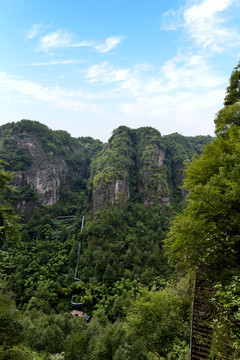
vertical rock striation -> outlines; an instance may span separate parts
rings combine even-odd
[[[36,140],[26,135],[21,135],[21,137],[17,134],[12,137],[17,143],[18,147],[25,149],[28,154],[32,156],[32,162],[29,168],[22,174],[18,173],[18,180],[22,184],[26,183],[27,184],[38,193],[40,203],[47,205],[53,205],[58,201],[59,197],[59,193],[61,182],[65,180],[67,171],[67,165],[65,161],[60,157],[54,156],[52,152],[45,152],[42,147],[40,143]]]
[[[128,202],[130,195],[130,169],[133,165],[132,154],[132,149],[131,130],[124,126],[117,129],[104,148],[99,157],[92,162],[91,169],[92,200],[93,213],[100,209],[107,201],[117,206],[118,206],[120,202]]]
[[[139,192],[146,207],[147,206],[152,206],[155,204],[163,204],[165,205],[170,203],[170,192],[167,180],[167,170],[164,164],[165,156],[165,151],[161,135],[157,130],[149,127],[145,128],[141,128],[137,130],[138,147],[137,158],[139,171],[138,172],[138,182]]]
[[[126,127],[120,127],[115,131],[103,150],[99,157],[92,165],[92,192],[93,214],[99,209],[108,201],[113,204],[117,205],[122,201],[127,204],[132,194],[133,183],[137,183],[137,190],[146,206],[152,206],[155,204],[169,204],[170,200],[170,194],[167,182],[167,175],[166,168],[164,164],[165,157],[165,153],[161,135],[158,131],[150,127],[133,130]]]

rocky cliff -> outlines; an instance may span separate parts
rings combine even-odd
[[[134,162],[132,158],[132,141],[130,131],[127,127],[120,127],[112,136],[99,155],[91,164],[91,177],[90,184],[92,191],[92,200],[93,214],[107,201],[109,201],[113,204],[118,205],[121,201],[126,202],[129,200],[130,194],[130,173],[131,169],[134,165]]]
[[[164,206],[182,200],[184,195],[179,188],[182,182],[184,162],[189,161],[195,152],[200,153],[202,146],[211,141],[211,137],[197,137],[189,138],[176,134],[161,136],[160,132],[150,127],[145,127],[134,130],[123,125],[114,131],[107,144],[102,143],[89,137],[75,139],[63,131],[53,131],[44,125],[34,121],[23,120],[17,123],[6,124],[0,127],[0,158],[7,162],[6,169],[10,170],[15,172],[15,184],[19,191],[14,197],[16,206],[26,214],[30,214],[37,203],[44,205],[54,205],[60,200],[62,189],[67,188],[85,192],[85,198],[91,196],[92,202],[91,206],[93,214],[109,203],[117,206],[121,203],[126,204],[130,202],[139,201],[148,207],[160,204]]]
[[[167,179],[167,170],[164,162],[166,157],[165,147],[161,135],[157,130],[150,128],[142,128],[137,130],[136,137],[137,135],[137,144],[138,150],[137,154],[138,170],[138,187],[143,201],[146,206],[152,206],[159,203],[165,205],[170,203],[170,192]]]
[[[59,199],[61,189],[65,186],[71,187],[78,181],[79,177],[83,177],[87,176],[91,155],[94,153],[93,148],[97,151],[101,147],[101,143],[90,138],[74,139],[67,133],[63,131],[52,131],[44,125],[37,122],[27,120],[23,120],[18,123],[8,124],[0,127],[0,158],[7,162],[6,168],[15,172],[14,184],[19,191],[29,188],[32,190],[30,197],[25,197],[22,193],[19,197],[16,204],[19,209],[26,214],[33,209],[37,202],[43,205],[54,205]]]
[[[11,136],[16,142],[18,147],[25,149],[27,153],[31,156],[32,160],[30,167],[23,172],[17,172],[16,174],[18,181],[18,187],[25,183],[35,190],[39,196],[40,203],[44,205],[53,205],[58,201],[60,188],[61,184],[65,182],[69,169],[64,159],[60,156],[54,156],[53,152],[46,152],[38,141],[24,134],[15,134]]]
[[[143,202],[145,206],[150,207],[158,204],[167,205],[172,203],[177,199],[179,201],[183,200],[184,195],[179,188],[182,182],[183,174],[184,162],[190,160],[195,152],[199,153],[203,144],[211,141],[210,137],[187,138],[177,134],[162,137],[159,131],[150,127],[139,128],[135,130],[122,126],[113,132],[112,136],[97,157],[91,164],[91,182],[93,214],[105,204],[110,203],[117,205],[121,202],[127,203],[133,199]]]

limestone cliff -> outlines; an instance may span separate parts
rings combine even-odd
[[[29,217],[37,203],[44,205],[55,205],[61,197],[62,189],[69,189],[74,202],[78,196],[79,200],[75,204],[75,211],[81,207],[85,201],[95,214],[102,207],[111,204],[117,206],[131,202],[142,202],[147,208],[159,204],[163,206],[183,201],[184,195],[179,188],[182,182],[183,176],[184,162],[190,160],[195,152],[200,153],[202,146],[211,141],[211,137],[195,137],[189,138],[176,134],[161,136],[160,132],[150,127],[144,127],[137,129],[131,129],[125,126],[121,126],[114,131],[107,144],[102,143],[89,137],[76,139],[63,131],[54,131],[35,121],[23,120],[17,123],[6,124],[0,127],[0,158],[6,162],[6,170],[15,171],[15,184],[19,190],[15,196],[13,203]],[[89,205],[90,196],[92,201]]]
[[[138,164],[138,187],[143,201],[146,206],[152,206],[155,204],[163,204],[165,205],[170,203],[170,193],[167,180],[167,175],[166,166],[164,165],[165,155],[165,151],[163,141],[160,133],[156,130],[152,128],[142,128],[137,130],[138,148],[137,158]]]
[[[35,190],[39,196],[40,203],[46,205],[53,205],[59,200],[59,192],[61,184],[66,180],[66,175],[68,171],[67,165],[64,159],[59,156],[58,157],[54,156],[52,152],[45,152],[38,141],[24,134],[20,136],[16,134],[11,137],[16,141],[18,147],[25,149],[28,154],[32,157],[32,162],[29,168],[24,172],[17,172],[16,174],[18,181],[18,186],[27,183],[31,188]]]
[[[152,128],[141,128],[136,130],[132,130],[126,127],[121,127],[116,130],[98,158],[92,165],[92,174],[93,194],[92,198],[94,214],[107,200],[114,204],[119,204],[120,199],[127,204],[134,190],[132,184],[136,182],[138,191],[143,202],[147,206],[152,206],[157,203],[164,204],[168,204],[170,200],[169,187],[168,189],[166,169],[164,163],[165,157],[165,153],[161,135],[158,131]]]
[[[18,190],[13,196],[13,202],[18,208],[22,212],[29,217],[37,204],[48,205],[54,205],[59,199],[62,188],[72,189],[80,180],[84,182],[88,175],[89,166],[91,159],[102,147],[102,143],[89,137],[74,139],[66,131],[54,131],[36,121],[24,120],[17,123],[10,123],[0,127],[0,158],[6,162],[6,170],[14,171],[15,174],[14,183]]]
[[[93,213],[95,213],[108,199],[112,204],[117,205],[123,200],[126,204],[129,199],[130,194],[129,187],[129,178],[128,173],[125,173],[125,177],[122,179],[113,179],[110,181],[106,183],[103,179],[100,180],[97,186],[94,190],[92,200]]]
[[[92,208],[94,213],[108,202],[118,205],[121,201],[126,204],[130,201],[142,201],[146,207],[151,207],[159,204],[164,206],[181,202],[184,198],[186,194],[182,192],[180,188],[183,178],[184,162],[190,161],[195,152],[199,154],[204,144],[210,142],[212,138],[200,136],[188,138],[178,134],[174,134],[163,137],[158,130],[149,127],[145,127],[134,130],[125,126],[121,126],[113,132],[112,136],[99,155],[91,164],[91,175],[90,188],[92,191]]]
[[[98,158],[93,161],[91,165],[91,176],[92,198],[92,202],[93,214],[107,201],[113,204],[117,205],[122,201],[126,203],[129,199],[130,195],[130,168],[134,165],[131,156],[131,138],[130,129],[126,127],[120,127],[113,135],[110,139],[108,144],[104,147]]]

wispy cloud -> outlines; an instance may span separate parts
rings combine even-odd
[[[218,76],[208,65],[204,57],[196,56],[180,56],[168,61],[160,69],[155,69],[154,76],[148,77],[139,72],[135,69],[129,73],[128,79],[120,83],[117,91],[124,96],[118,107],[123,119],[131,119],[132,126],[139,126],[138,123],[149,124],[157,128],[164,133],[178,132],[187,135],[193,135],[193,130],[199,134],[213,134],[214,130],[213,118],[221,106],[225,90],[225,78]]]
[[[129,73],[129,69],[114,68],[112,65],[110,65],[108,61],[102,62],[104,63],[94,65],[88,69],[86,74],[85,77],[87,79],[91,82],[97,82],[103,84],[107,84],[126,80],[128,77]]]
[[[225,84],[225,78],[217,75],[208,64],[205,56],[190,54],[180,54],[159,67],[153,67],[146,64],[140,64],[131,68],[125,68],[115,67],[106,61],[102,63],[92,66],[86,71],[85,78],[90,82],[96,83],[102,86],[111,84],[116,91],[124,92],[127,96],[131,95],[136,97],[145,96],[151,96],[155,94],[170,92],[193,91],[202,91],[207,88],[214,88]]]
[[[221,52],[227,47],[235,45],[238,46],[240,42],[240,35],[233,29],[224,25],[227,21],[223,16],[223,12],[225,11],[233,4],[234,0],[203,0],[195,2],[193,5],[186,7],[182,7],[176,10],[170,10],[163,15],[163,21],[162,30],[175,30],[179,28],[185,29],[190,39],[193,40],[198,47],[203,49],[207,49],[213,52]]]
[[[73,38],[73,36],[70,32],[59,30],[56,31],[48,34],[40,38],[39,46],[39,50],[46,51],[53,50],[51,49],[61,48],[78,47],[91,46],[91,43],[87,42],[88,41],[79,42],[75,42]]]
[[[182,27],[184,27],[184,20],[183,18],[184,8],[183,6],[178,9],[171,9],[164,13],[162,15],[161,30],[168,31],[172,31],[177,30]]]
[[[165,133],[176,131],[186,134],[186,129],[189,125],[189,135],[191,135],[191,129],[199,129],[199,134],[213,132],[213,117],[224,97],[225,77],[218,76],[208,64],[208,59],[203,55],[180,54],[159,67],[142,64],[129,68],[121,68],[106,61],[92,66],[82,75],[81,84],[86,80],[88,91],[77,89],[73,90],[59,86],[45,86],[40,83],[33,82],[4,73],[0,73],[0,89],[1,97],[23,102],[27,101],[37,104],[44,104],[56,109],[63,109],[83,113],[87,116],[91,113],[96,113],[104,118],[111,118],[115,110],[117,118],[136,126],[150,124]],[[173,127],[172,119],[176,120]]]
[[[106,39],[104,43],[96,46],[95,47],[96,50],[102,53],[104,53],[108,52],[114,48],[122,41],[122,37],[118,36],[114,36],[116,37],[110,37]]]
[[[224,89],[226,82],[225,77],[218,76],[208,64],[205,56],[186,54],[180,54],[167,62],[161,66],[157,67],[150,66],[146,64],[140,64],[131,68],[123,68],[113,65],[107,61],[90,67],[82,76],[82,84],[85,80],[88,84],[89,91],[65,89],[58,86],[53,87],[45,86],[41,84],[25,80],[14,76],[10,76],[5,73],[0,73],[0,86],[1,92],[10,93],[16,91],[20,94],[26,95],[30,95],[34,98],[49,101],[56,98],[57,94],[62,99],[82,100],[107,99],[113,97],[121,99],[126,98],[136,99],[134,101],[145,101],[150,102],[150,99],[157,98],[162,98],[167,95],[174,97],[180,97],[180,93],[193,93],[196,98],[210,89]],[[63,62],[53,61],[47,64],[52,65]],[[47,65],[45,63],[35,63],[34,66],[38,66]],[[72,63],[72,60],[66,60],[62,63]],[[162,104],[162,100],[157,100]]]
[[[223,17],[221,17],[221,13],[225,10],[232,4],[232,0],[206,0],[197,5],[194,5],[188,9],[184,12],[185,25],[188,30],[190,35],[197,45],[205,48],[209,48],[213,51],[219,52],[225,49],[225,45],[232,45],[233,41],[240,40],[240,36],[236,32],[231,29],[229,29],[223,25],[225,21]]]
[[[134,126],[139,126],[140,123],[145,124],[151,124],[165,133],[169,133],[175,131],[186,134],[186,128],[189,126],[188,134],[191,135],[192,129],[197,129],[199,134],[206,133],[213,133],[214,129],[213,119],[215,114],[220,107],[224,96],[224,91],[226,79],[216,74],[212,67],[208,65],[208,60],[205,56],[186,54],[180,54],[159,67],[153,67],[142,64],[127,69],[121,68],[117,68],[107,62],[104,62],[91,67],[88,71],[86,77],[88,81],[96,83],[101,89],[106,88],[105,96],[118,98],[117,112],[119,117],[126,119]]]
[[[62,88],[58,86],[49,87],[36,83],[14,76],[9,75],[4,72],[0,72],[0,92],[3,97],[8,98],[14,96],[15,100],[19,99],[29,101],[40,101],[44,103],[47,103],[54,107],[67,109],[69,110],[81,112],[84,111],[96,112],[98,108],[96,104],[92,101],[98,97],[98,95],[94,95],[80,90],[74,90]]]
[[[50,33],[41,38],[39,46],[40,50],[47,51],[50,49],[60,47],[64,47],[69,46],[69,45],[71,42],[71,35],[67,32],[62,32],[61,30],[57,30],[57,31]]]
[[[25,39],[29,40],[37,36],[39,33],[41,29],[41,25],[39,24],[34,24],[27,32],[25,36]]]
[[[182,89],[183,91],[187,89],[195,92],[200,90],[204,90],[208,88],[213,88],[218,86],[222,86],[225,82],[227,80],[223,77],[216,75],[212,69],[207,63],[208,59],[204,55],[180,54],[172,59],[167,61],[161,68],[161,73],[164,79],[164,82],[167,87],[168,91],[176,90],[180,91]]]
[[[90,47],[96,50],[101,53],[106,53],[113,49],[122,41],[122,37],[118,36],[112,37],[107,38],[102,44],[97,45],[92,41],[87,41],[85,40],[81,41],[77,41],[72,33],[59,29],[46,35],[40,38],[39,43],[38,50],[48,52],[58,48],[71,48],[86,47]]]
[[[84,61],[74,60],[57,60],[55,61],[41,62],[25,64],[25,65],[30,66],[44,66],[61,65],[65,65],[78,64],[83,62]]]

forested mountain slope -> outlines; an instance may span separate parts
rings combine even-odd
[[[143,202],[147,207],[156,204],[173,204],[173,198],[179,195],[179,186],[182,182],[182,172],[185,161],[190,161],[194,153],[200,154],[203,145],[211,142],[211,136],[184,137],[178,134],[163,136],[155,129],[146,127],[135,130],[123,126],[116,129],[106,145],[89,137],[74,139],[65,131],[52,131],[46,126],[35,121],[23,120],[17,123],[10,123],[0,127],[0,158],[6,162],[5,169],[15,172],[14,183],[19,191],[15,192],[13,203],[25,214],[30,213],[36,204],[53,205],[59,200],[64,190],[73,190],[77,187],[93,198],[88,200],[94,213],[108,200],[113,204],[119,204],[122,200],[126,203],[131,202]],[[178,196],[178,201],[182,200],[181,196]]]
[[[4,168],[15,172],[15,176],[14,183],[20,191],[16,192],[13,200],[20,210],[27,214],[30,213],[37,203],[45,205],[53,205],[58,201],[60,192],[65,186],[69,188],[80,182],[86,182],[89,166],[92,156],[101,149],[102,143],[89,137],[74,139],[66,131],[52,131],[46,126],[35,121],[23,120],[17,123],[10,123],[0,127],[0,158],[9,164]]]
[[[240,358],[240,277],[239,273],[240,193],[240,104],[239,92],[240,63],[233,71],[225,99],[225,106],[216,116],[216,138],[204,137],[185,137],[178,134],[163,136],[153,128],[132,129],[122,126],[115,130],[107,144],[90,138],[73,138],[65,132],[51,130],[37,122],[25,120],[0,127],[0,156],[5,162],[0,171],[0,237],[1,249],[0,320],[0,359],[55,360],[189,360],[190,318],[194,279],[197,273],[196,314],[192,317],[197,320],[197,331],[207,330],[209,335],[205,349],[202,339],[194,338],[195,359],[235,360]],[[70,299],[91,316],[90,324],[69,314]],[[74,270],[80,249],[80,258],[77,275]],[[83,229],[83,214],[86,221]],[[15,192],[11,184],[17,185]]]
[[[204,145],[212,142],[211,136],[185,137],[176,133],[164,137],[156,130],[150,127],[135,129],[122,126],[115,130],[106,145],[91,138],[73,138],[65,131],[53,131],[35,121],[24,120],[0,127],[0,157],[5,161],[4,168],[15,173],[11,182],[17,189],[10,193],[3,188],[2,195],[13,207],[17,207],[21,231],[21,242],[16,242],[13,237],[6,238],[1,252],[2,274],[7,289],[13,291],[17,307],[24,313],[26,323],[33,331],[25,334],[25,345],[33,350],[45,354],[66,352],[66,359],[121,359],[150,359],[155,352],[164,357],[168,354],[186,354],[188,346],[189,292],[185,280],[179,285],[171,284],[174,266],[168,264],[162,245],[168,231],[170,221],[178,211],[184,208],[186,192],[178,188],[182,184],[184,164],[191,161],[194,153],[200,154]],[[70,300],[73,294],[76,302],[82,303],[81,309],[94,317],[90,324],[76,323],[68,318]],[[163,313],[176,307],[178,311],[171,313],[172,320],[168,323],[162,322],[153,337],[165,326],[166,338],[156,344],[151,337],[151,319],[165,317]],[[73,281],[74,271],[79,241],[81,241],[81,251],[78,276],[81,281]],[[60,216],[72,216],[71,223],[55,220]],[[55,332],[67,339],[60,344],[56,343]],[[85,215],[86,224],[81,234],[81,215]],[[90,331],[94,332],[95,345],[90,343]],[[136,348],[136,341],[141,341],[141,348]],[[128,313],[128,326],[123,322]],[[68,328],[64,325],[66,321],[73,324]],[[162,304],[160,309],[155,308],[158,303]],[[107,342],[113,342],[109,349]],[[91,355],[91,345],[95,350]],[[77,345],[81,344],[79,351]]]

